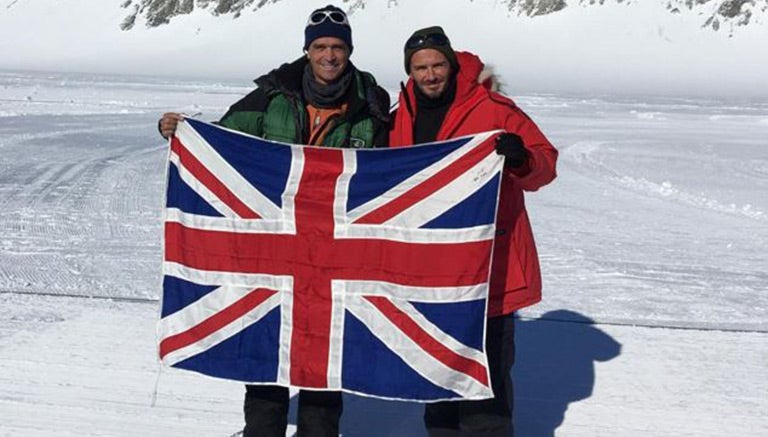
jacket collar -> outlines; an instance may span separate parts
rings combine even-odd
[[[308,62],[307,57],[303,56],[290,63],[286,63],[253,81],[268,95],[278,93],[282,93],[298,101],[304,106],[305,100],[302,95],[302,79],[304,70]],[[348,103],[348,113],[350,116],[357,113],[365,108],[366,103],[361,76],[355,66],[350,62],[349,67],[353,69],[354,76],[352,85],[353,89],[350,95],[350,99]]]
[[[290,63],[286,63],[264,75],[254,80],[260,89],[264,90],[267,94],[271,94],[275,92],[280,92],[294,96],[301,96],[303,71],[308,62],[307,58],[303,56]]]

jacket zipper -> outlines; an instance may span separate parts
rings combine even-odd
[[[316,132],[314,136],[309,140],[308,144],[315,145],[315,141],[316,141],[318,137],[322,135],[327,130],[329,135],[332,127],[334,126],[329,125],[341,116],[338,114],[334,114],[329,116]],[[318,146],[324,144],[316,144]],[[327,134],[325,138],[329,137]]]

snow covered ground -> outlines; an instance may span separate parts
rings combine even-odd
[[[768,101],[596,96],[530,95],[515,98],[560,149],[559,179],[527,199],[541,255],[545,289],[544,302],[520,314],[516,379],[518,436],[768,436]],[[201,119],[217,119],[230,104],[250,89],[250,83],[3,71],[0,80],[0,436],[228,436],[242,427],[242,385],[160,367],[156,359],[155,328],[160,277],[161,214],[165,147],[156,130],[156,119],[167,109],[201,114]],[[423,436],[419,405],[348,396],[342,426],[343,436]]]

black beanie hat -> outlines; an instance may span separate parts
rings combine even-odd
[[[406,42],[404,48],[404,64],[406,73],[410,74],[410,64],[411,58],[415,52],[424,49],[433,49],[442,53],[447,59],[454,71],[458,71],[459,67],[456,55],[450,44],[450,41],[441,26],[432,26],[415,31]]]
[[[351,29],[346,15],[343,10],[332,5],[327,6],[316,10],[310,14],[305,30],[305,37],[304,50],[308,50],[311,43],[316,39],[322,37],[335,37],[344,41],[348,47],[351,55],[353,48],[351,34]],[[343,20],[334,19],[341,16]]]

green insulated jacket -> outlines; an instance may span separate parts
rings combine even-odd
[[[309,129],[306,102],[302,95],[302,75],[308,60],[303,57],[289,64],[285,64],[254,81],[259,87],[231,106],[219,122],[222,126],[270,140],[299,144],[308,144]],[[385,90],[377,85],[372,75],[355,69],[353,83],[350,92],[347,111],[344,115],[329,118],[328,123],[332,123],[321,145],[331,147],[345,147],[366,148],[387,146],[388,137],[388,124],[389,96]]]

